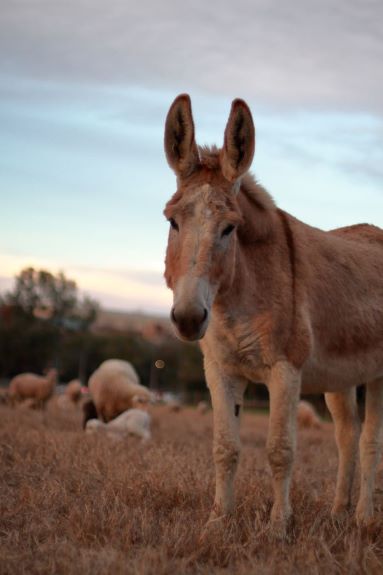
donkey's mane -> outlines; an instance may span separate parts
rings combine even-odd
[[[248,171],[241,179],[241,184],[240,191],[246,196],[249,201],[262,211],[275,210],[276,206],[274,200],[264,187],[257,182],[253,174]],[[220,156],[220,149],[213,145],[214,146],[199,146],[199,156],[201,165],[212,171],[221,171]]]
[[[220,150],[214,145],[212,146],[199,146],[198,149],[199,153],[199,157],[201,165],[213,171],[218,171],[220,168],[220,157],[219,159]]]
[[[263,186],[258,183],[252,173],[247,172],[242,178],[240,191],[253,203],[257,208],[264,211],[275,210],[276,206],[274,201],[272,197],[269,193]]]

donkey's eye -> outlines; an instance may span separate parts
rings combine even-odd
[[[221,237],[227,236],[230,235],[235,228],[236,227],[232,224],[229,224],[222,232]]]
[[[172,228],[178,231],[179,229],[179,227],[176,221],[172,218],[170,218],[169,221]]]

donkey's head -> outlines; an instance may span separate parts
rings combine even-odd
[[[255,144],[255,131],[250,111],[244,100],[234,100],[225,132],[223,149],[199,149],[195,141],[191,102],[188,95],[180,95],[173,102],[167,116],[165,128],[165,150],[168,162],[176,174],[178,187],[177,192],[167,204],[164,212],[170,224],[165,273],[167,284],[173,291],[174,302],[170,317],[181,339],[196,340],[203,337],[208,325],[211,307],[218,290],[224,290],[230,283],[235,261],[236,228],[243,221],[237,200],[241,177],[249,168],[253,159]]]

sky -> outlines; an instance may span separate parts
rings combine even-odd
[[[172,100],[183,91],[191,95],[198,143],[221,145],[232,99],[240,96],[250,105],[256,126],[256,153],[251,170],[272,195],[279,206],[308,223],[325,229],[362,222],[383,226],[383,3],[379,0],[293,0],[284,3],[274,0],[194,0],[192,4],[173,0],[0,0],[0,290],[10,289],[14,275],[27,266],[65,272],[85,292],[97,298],[105,308],[167,314],[173,297],[164,284],[163,273],[168,227],[161,210],[176,188],[175,177],[167,165],[163,150],[163,123]]]

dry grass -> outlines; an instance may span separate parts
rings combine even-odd
[[[8,574],[133,574],[206,574],[331,573],[383,573],[383,483],[380,469],[376,497],[377,522],[368,533],[359,534],[351,519],[343,525],[332,525],[329,513],[335,482],[336,452],[330,423],[324,431],[301,431],[292,493],[295,515],[287,542],[276,542],[268,532],[268,519],[272,501],[270,479],[265,457],[267,418],[245,413],[243,424],[243,453],[237,480],[237,510],[234,518],[228,522],[226,532],[201,543],[198,538],[212,502],[214,477],[211,454],[211,414],[200,415],[190,408],[174,414],[159,408],[155,412],[153,443],[143,446],[134,439],[126,445],[111,442],[107,437],[87,436],[80,430],[80,412],[60,412],[51,406],[44,420],[42,413],[0,408],[1,481],[0,502],[0,574]]]

